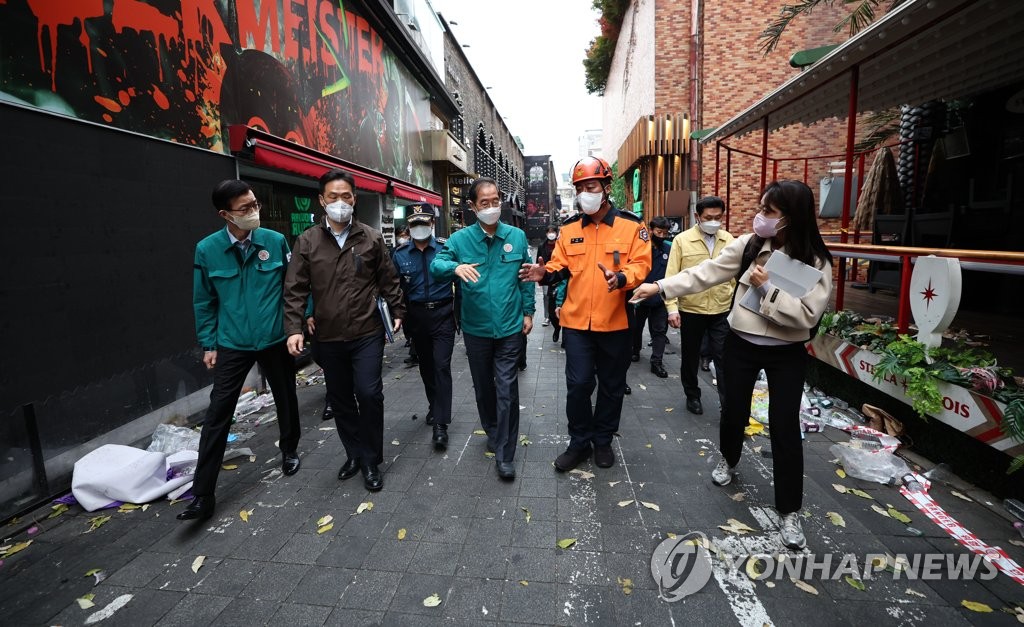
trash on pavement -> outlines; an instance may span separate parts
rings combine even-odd
[[[838,457],[848,475],[860,479],[885,484],[892,484],[899,478],[910,473],[910,469],[904,461],[887,450],[867,450],[860,448],[856,448],[845,443],[833,444],[829,449],[832,455]]]
[[[121,501],[131,503],[146,503],[162,496],[186,483],[191,482],[191,475],[184,475],[168,480],[168,473],[172,468],[196,459],[198,454],[192,451],[184,451],[168,456],[161,452],[151,452],[128,446],[107,444],[85,455],[75,463],[72,480],[72,493],[83,509],[91,512],[105,507],[113,501]]]
[[[154,431],[151,442],[146,450],[150,452],[159,452],[167,455],[187,450],[198,451],[200,438],[200,433],[192,429],[169,424],[160,424]]]

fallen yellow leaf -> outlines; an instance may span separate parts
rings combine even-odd
[[[475,435],[486,435],[486,433],[485,431],[481,429],[478,429],[471,432]]]
[[[871,506],[872,510],[881,515],[887,517],[891,517],[889,512],[877,505],[873,504]]]
[[[112,518],[108,515],[106,516],[97,516],[89,519],[90,527],[85,533],[91,532],[97,529],[106,523]]]
[[[226,465],[222,465],[222,469],[228,471],[234,470],[238,468],[239,467],[235,464],[224,464]]]
[[[625,595],[630,595],[633,590],[633,583],[631,579],[627,578],[617,577],[617,583],[621,586],[622,590]]]
[[[650,509],[656,511],[660,511],[660,507],[656,504],[651,502],[646,502],[642,501],[640,502],[645,508]]]
[[[518,583],[523,586],[528,586],[529,584],[530,583],[526,580],[519,580],[519,582]]]
[[[405,539],[407,534],[407,530],[404,528],[402,528],[398,530],[397,535],[397,539],[399,540],[403,540]]]
[[[671,412],[675,409],[673,407],[669,407],[665,409],[665,412]]]
[[[425,607],[438,607],[441,603],[441,599],[437,593],[435,593],[425,598],[422,602]]]
[[[521,507],[520,509],[525,513],[525,519],[527,523],[530,523],[531,519],[531,513],[529,509],[525,507]]]
[[[568,538],[560,540],[556,543],[558,547],[563,549],[567,549],[572,546],[576,543],[576,538]]]
[[[719,525],[719,528],[724,531],[740,535],[755,531],[755,530],[734,518],[727,519],[727,525]]]
[[[68,505],[61,503],[51,506],[52,511],[47,517],[47,519],[51,519],[59,516],[65,512],[69,509]]]
[[[317,529],[317,534],[322,534],[327,532],[333,529],[333,523],[331,523],[321,526]]]
[[[744,501],[746,496],[744,492],[739,492],[730,496],[731,499],[737,502],[741,502]]]
[[[356,514],[360,514],[365,511],[369,511],[373,509],[373,503],[368,501],[367,502],[363,502],[357,507]]]
[[[795,586],[800,589],[810,594],[819,595],[818,590],[812,585],[808,583],[801,580],[795,579],[791,579]]]
[[[667,537],[671,539],[675,539],[677,536],[677,534],[671,532],[667,532],[666,535]]]
[[[845,478],[847,477],[847,473],[842,469],[840,468],[835,470],[835,473],[841,478]]]
[[[631,499],[629,500],[625,500],[618,502],[618,506],[620,507],[624,507],[635,502],[635,501]]]
[[[911,524],[911,519],[901,512],[897,510],[892,506],[890,505],[887,511],[889,516],[899,521],[904,524]]]
[[[317,520],[317,527],[323,526],[333,521],[333,515],[326,515]]]
[[[400,441],[397,439],[395,439],[391,441],[391,444],[396,446],[400,445]]]
[[[569,474],[574,474],[578,475],[582,479],[590,479],[595,477],[595,474],[590,472],[579,469],[574,469],[570,471],[569,470]]]
[[[93,593],[90,593],[76,599],[78,604],[81,609],[88,609],[94,607],[93,599],[96,597]]]
[[[27,548],[32,544],[33,540],[29,540],[5,547],[0,547],[0,556],[8,557]]]
[[[850,488],[848,492],[862,498],[870,500],[874,500],[872,496],[862,490]]]
[[[144,511],[148,510],[150,506],[150,504],[144,504],[143,506],[142,504],[141,510]]]
[[[926,595],[910,588],[905,589],[905,594],[911,595],[923,598],[926,598]]]
[[[487,452],[484,453],[484,456],[488,458],[494,458],[496,453],[487,451]]]
[[[848,492],[848,488],[840,484],[832,484],[833,488],[838,492],[840,493],[844,493],[844,494]]]
[[[521,446],[527,447],[528,446],[532,443],[525,435],[522,435],[519,442]]]
[[[972,611],[982,613],[989,613],[993,611],[991,607],[983,603],[970,601],[966,600],[962,600],[961,603],[962,606]]]
[[[840,527],[846,527],[845,521],[841,515],[836,512],[827,512],[827,516],[833,524]]]
[[[255,510],[241,510],[239,513],[240,518],[245,522],[248,522],[250,514]]]
[[[191,569],[194,573],[198,573],[198,571],[203,565],[205,560],[205,556],[201,555],[194,559],[192,564]]]
[[[649,448],[649,449],[653,447],[654,446],[650,443],[646,443],[648,444],[645,444],[645,448]]]
[[[84,573],[83,577],[89,577],[94,575],[102,571],[102,569],[96,568],[94,568]]]
[[[608,482],[609,487],[613,487],[622,481],[611,481],[613,482]]]
[[[860,580],[848,575],[843,578],[850,586],[861,591],[865,591],[865,586]]]
[[[962,493],[955,490],[951,490],[951,494],[961,499],[966,501],[973,502],[972,498]]]

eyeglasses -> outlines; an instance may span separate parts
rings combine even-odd
[[[479,209],[500,208],[502,203],[501,199],[495,199],[492,201],[482,201],[475,204],[475,208]]]
[[[256,211],[257,212],[261,210],[262,204],[258,201],[254,201],[247,204],[241,206],[235,209],[227,210],[232,213],[238,212],[242,212],[246,214]]]

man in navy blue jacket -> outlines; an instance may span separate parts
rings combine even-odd
[[[643,330],[646,322],[652,339],[651,372],[661,378],[667,378],[668,374],[662,362],[667,339],[668,315],[665,303],[659,294],[638,303],[632,321],[632,361],[639,361],[639,354],[643,344]],[[659,216],[652,219],[649,225],[652,239],[652,262],[651,271],[644,282],[653,282],[664,278],[671,248],[671,243],[668,239],[671,223],[666,217]]]

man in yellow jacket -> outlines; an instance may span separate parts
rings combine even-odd
[[[724,388],[722,360],[724,342],[729,330],[727,319],[736,282],[730,281],[698,293],[676,299],[666,299],[669,326],[681,329],[681,380],[687,400],[687,410],[695,414],[703,414],[703,409],[697,376],[701,342],[704,334],[708,333],[716,372],[720,403],[724,400]],[[734,236],[721,228],[726,209],[724,201],[720,197],[708,196],[700,199],[696,205],[696,225],[674,237],[665,276],[670,277],[705,261],[717,257]]]

